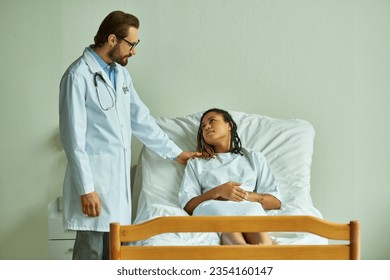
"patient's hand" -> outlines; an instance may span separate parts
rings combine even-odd
[[[241,183],[232,182],[228,182],[215,188],[213,190],[217,192],[218,198],[216,199],[221,200],[242,201],[247,199],[247,197],[248,193],[240,187]]]
[[[193,158],[202,157],[202,153],[198,152],[194,152],[184,151],[176,158],[176,161],[181,164],[185,165],[189,159]]]

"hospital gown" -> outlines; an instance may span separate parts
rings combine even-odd
[[[276,181],[266,160],[261,152],[242,149],[243,155],[231,153],[218,153],[214,159],[204,159],[196,158],[188,161],[181,184],[179,192],[179,199],[180,205],[184,208],[187,203],[193,198],[213,188],[228,182],[234,182],[241,183],[241,188],[248,191],[272,195],[280,200],[279,190]],[[266,214],[260,203],[247,201],[238,202],[219,200],[207,200],[198,205],[193,212],[193,216],[205,216],[209,215],[218,216],[262,216]]]

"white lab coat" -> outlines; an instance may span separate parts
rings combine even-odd
[[[67,228],[73,230],[84,230],[109,232],[109,222],[118,222],[122,224],[131,224],[131,200],[130,179],[131,157],[131,139],[132,133],[143,143],[161,156],[173,158],[179,155],[182,151],[177,145],[173,143],[155,122],[146,106],[140,99],[133,86],[131,78],[127,70],[118,64],[116,66],[116,90],[112,85],[108,76],[93,56],[90,50],[86,49],[81,57],[74,62],[67,70],[61,79],[59,101],[60,136],[68,161],[63,188],[64,214],[64,223]],[[100,217],[87,217],[82,213],[80,195],[92,192],[96,191],[100,197],[102,205]],[[106,82],[106,87],[101,77],[97,78],[100,100],[100,104],[94,84],[94,73],[100,73]],[[109,108],[113,103],[107,88],[111,89],[116,98],[115,106],[106,112],[102,108]]]

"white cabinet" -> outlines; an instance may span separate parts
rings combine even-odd
[[[68,260],[72,259],[72,254],[76,231],[71,231],[64,228],[63,224],[62,201],[62,197],[55,200],[49,204],[48,211],[48,250],[49,254],[48,256],[50,260]]]

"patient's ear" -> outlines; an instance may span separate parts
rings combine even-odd
[[[232,129],[233,125],[232,121],[231,123],[230,121],[229,124],[228,130],[230,131]]]

